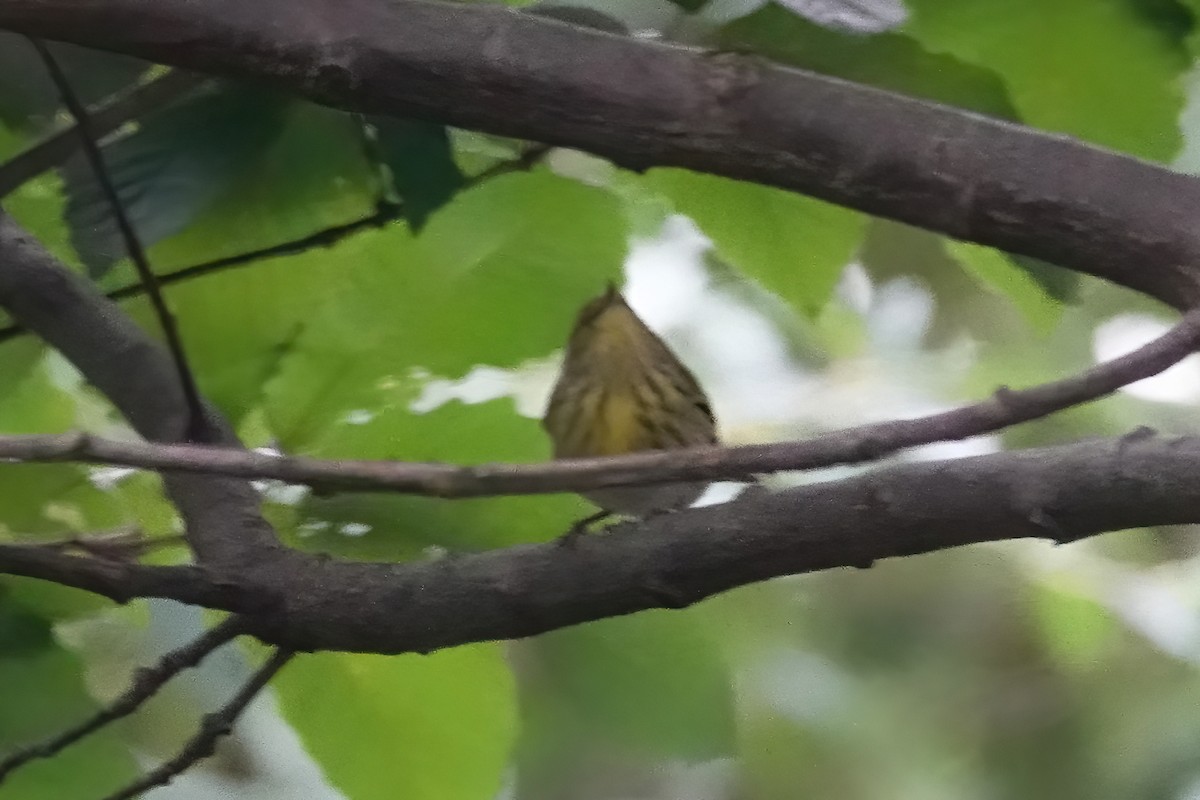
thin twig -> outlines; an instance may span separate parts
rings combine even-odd
[[[122,126],[202,85],[210,77],[182,70],[174,69],[160,76],[115,94],[88,110],[92,133],[101,138]],[[74,123],[47,136],[0,164],[0,198],[4,197],[38,175],[63,163],[80,146],[79,125]]]
[[[0,457],[20,462],[72,461],[123,465],[158,470],[216,474],[249,479],[271,478],[332,491],[384,491],[452,498],[550,493],[619,486],[686,481],[743,480],[753,475],[789,470],[801,470],[872,461],[910,447],[967,438],[1026,422],[1096,399],[1136,381],[1155,375],[1189,355],[1200,343],[1200,311],[1193,310],[1163,336],[1130,353],[1068,378],[1020,390],[1000,389],[989,399],[933,415],[863,425],[793,442],[657,451],[605,458],[570,459],[528,464],[487,464],[476,466],[373,460],[333,460],[273,455],[231,448],[114,441],[82,434],[0,436]]]
[[[383,227],[402,218],[402,205],[381,199],[371,213],[357,219],[326,228],[300,238],[189,266],[157,276],[158,286],[163,287],[263,260],[299,254],[312,249],[331,247],[352,235],[364,230]],[[500,162],[472,176],[468,183],[468,188],[500,175],[531,169],[552,149],[549,145],[536,144],[527,148],[515,159]],[[140,281],[107,292],[106,297],[118,301],[143,295],[147,290],[145,284]],[[19,324],[0,328],[0,343],[27,333]]]
[[[218,740],[229,733],[240,714],[273,677],[295,655],[291,650],[277,649],[263,666],[259,668],[233,698],[218,710],[205,716],[198,731],[175,756],[135,782],[107,796],[104,800],[129,800],[153,788],[169,784],[173,779],[199,761],[213,754]]]
[[[381,227],[402,218],[400,205],[382,202],[371,213],[352,221],[332,226],[300,238],[189,266],[159,276],[159,285],[166,286],[253,262],[302,253],[313,249],[331,247],[353,234],[364,230]],[[141,282],[120,287],[107,293],[107,297],[114,300],[123,300],[146,293]],[[0,342],[7,338],[8,330],[0,330]]]
[[[66,106],[75,120],[84,152],[109,203],[117,225],[125,242],[128,253],[137,270],[157,315],[177,370],[180,383],[189,410],[189,419],[186,440],[200,442],[207,440],[207,419],[195,380],[189,366],[175,320],[166,303],[144,250],[109,175],[86,110],[73,89],[57,61],[40,39],[30,38],[31,42],[44,63]]]
[[[110,531],[101,533],[74,536],[61,539],[21,542],[27,546],[35,547],[62,552],[76,550],[101,558],[118,561],[132,560],[154,549],[175,545],[186,545],[186,537],[180,534],[152,537],[146,536],[135,527],[131,529]]]
[[[137,670],[129,688],[113,702],[82,723],[59,733],[41,742],[18,749],[0,761],[0,784],[16,769],[34,760],[52,757],[71,745],[103,727],[136,711],[172,678],[184,670],[193,667],[218,648],[245,632],[247,628],[243,617],[231,616],[187,644],[165,654],[154,666]]]

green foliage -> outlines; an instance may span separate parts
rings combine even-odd
[[[773,3],[769,3],[755,13],[735,21],[720,32],[716,45],[723,49],[756,52],[779,62],[1004,118],[1014,118],[1016,113],[1004,82],[983,62],[975,62],[949,54],[944,49],[929,47],[912,34],[890,32],[867,37],[825,29]]]
[[[690,217],[713,242],[717,251],[726,261],[791,303],[797,309],[812,316],[825,305],[843,269],[861,241],[865,220],[862,215],[787,191],[680,170],[657,169],[648,173],[647,182],[670,199],[677,211]]]
[[[274,684],[283,715],[295,729],[332,784],[350,800],[403,797],[407,800],[476,800],[494,795],[499,789],[515,735],[517,722],[513,682],[498,645],[475,645],[424,656],[387,657],[330,653],[303,655],[287,667]]]
[[[563,343],[578,304],[602,290],[606,279],[616,276],[624,249],[620,208],[609,195],[545,173],[506,176],[464,193],[431,219],[418,240],[399,229],[361,236],[346,245],[356,268],[304,329],[267,388],[266,409],[274,431],[289,448],[311,449],[332,424],[354,410],[377,411],[407,400],[415,389],[414,368],[457,379],[476,363],[507,367],[546,354]]]
[[[129,219],[144,246],[148,246],[181,231],[199,214],[209,207],[279,133],[289,101],[282,96],[253,87],[222,87],[168,107],[148,117],[133,133],[115,140],[103,148],[105,165]],[[100,276],[127,253],[110,205],[89,162],[79,153],[62,169],[68,198],[66,217],[76,250],[93,275]]]
[[[1031,276],[998,251],[962,242],[948,242],[947,247],[950,255],[972,274],[986,285],[1005,296],[1017,307],[1030,325],[1039,333],[1049,333],[1059,321],[1062,309]]]
[[[661,757],[698,760],[731,754],[734,742],[734,715],[731,677],[714,639],[703,629],[699,615],[653,611],[631,616],[609,619],[548,633],[529,645],[530,657],[545,677],[534,702],[545,705],[543,722],[552,721],[546,730],[531,729],[532,746],[553,757],[564,735],[584,740],[597,739]]]
[[[60,105],[59,95],[41,59],[26,38],[14,33],[0,31],[0,124],[27,130],[35,130],[45,126]],[[49,43],[48,47],[76,92],[85,103],[97,102],[133,83],[149,66],[146,62],[125,56],[97,51],[62,43]]]
[[[1180,140],[1176,125],[1183,99],[1178,80],[1190,66],[1180,29],[1166,29],[1152,20],[1130,0],[1062,0],[1049,4],[1034,0],[1009,0],[1001,13],[989,0],[965,0],[949,3],[938,0],[909,0],[913,14],[907,32],[927,48],[949,54],[968,63],[986,66],[1002,77],[1022,121],[1039,128],[1073,135],[1089,141],[1155,160],[1168,160],[1178,149]]]
[[[717,413],[741,440],[783,439],[872,419],[909,416],[1078,371],[1092,364],[1091,335],[1112,314],[1146,307],[1061,270],[866,216],[781,190],[665,167],[638,174],[563,150],[526,173],[467,180],[520,151],[521,143],[410,120],[371,117],[373,144],[355,116],[247,86],[226,85],[149,115],[105,145],[106,156],[158,272],[164,275],[344,226],[398,201],[402,219],[300,253],[192,273],[166,288],[201,388],[253,441],[308,455],[469,464],[544,460],[550,447],[535,417],[579,305],[621,276],[629,245],[661,237],[670,213],[687,215],[714,245],[681,268],[676,250],[646,257],[660,292],[688,298],[653,322],[714,383]],[[328,780],[348,798],[487,800],[506,788],[519,800],[700,796],[677,772],[731,761],[746,797],[996,797],[1181,798],[1194,780],[1200,720],[1186,699],[1200,689],[1192,593],[1199,562],[1194,533],[1145,532],[1069,548],[1076,561],[1049,575],[1049,547],[983,547],[749,587],[685,612],[655,611],[569,628],[513,644],[482,644],[422,655],[301,654],[274,682],[279,709]],[[774,3],[709,31],[704,0],[675,0],[682,33],[715,50],[743,52],[1167,161],[1180,149],[1183,88],[1196,48],[1200,0],[909,0],[906,26],[869,37],[824,29]],[[381,494],[303,493],[271,486],[263,507],[287,544],[334,557],[386,562],[438,558],[553,538],[592,508],[574,495],[450,500]],[[101,659],[85,647],[79,659],[58,647],[54,626],[98,614],[108,601],[43,582],[9,577],[0,584],[0,752],[83,718],[93,707],[79,676]],[[98,481],[91,467],[0,464],[0,541],[30,541],[134,524],[152,536],[177,532],[179,521],[151,473]],[[66,263],[87,265],[105,291],[136,281],[90,172],[77,161],[6,196],[4,207]],[[0,342],[0,434],[86,429],[124,435],[111,410],[30,336]],[[1173,407],[1124,395],[973,443],[982,450],[1117,433],[1147,422],[1168,430],[1194,431],[1194,401]],[[130,754],[107,733],[15,778],[14,798],[93,796],[134,773]],[[33,143],[59,105],[22,46],[0,33],[0,158]],[[90,100],[129,84],[146,65],[77,51],[67,69]],[[616,31],[616,8],[547,5],[530,11]],[[156,337],[160,328],[143,297],[121,305]],[[194,709],[167,692],[154,711],[188,721]],[[825,352],[797,358],[799,339]]]
[[[0,686],[4,686],[4,702],[0,704],[0,755],[11,748],[47,737],[93,713],[96,708],[81,685],[79,661],[54,642],[48,621],[13,599],[0,583]],[[34,800],[58,800],[62,798],[90,796],[129,781],[136,773],[131,757],[110,730],[90,737],[52,759],[37,762],[15,773],[4,784],[6,795]]]
[[[389,171],[396,199],[401,203],[404,216],[414,230],[418,230],[432,212],[444,205],[455,193],[464,187],[466,181],[456,162],[450,145],[447,129],[443,126],[416,120],[399,119],[382,116],[372,116],[367,119],[375,130],[379,158]]]

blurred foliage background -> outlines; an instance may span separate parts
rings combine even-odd
[[[667,168],[634,175],[593,157],[413,121],[352,116],[250,86],[213,81],[105,137],[106,160],[167,289],[202,389],[235,422],[248,445],[323,456],[466,462],[545,459],[549,447],[537,423],[576,308],[613,278],[707,385],[727,442],[771,441],[946,408],[994,390],[1052,379],[1133,348],[1168,327],[1172,315],[1151,301],[1085,277],[768,188]],[[151,798],[403,798],[407,800],[675,800],[1037,797],[1188,800],[1200,790],[1200,558],[1194,529],[1126,531],[1062,548],[1028,541],[990,545],[744,587],[683,612],[651,612],[560,631],[534,639],[397,658],[330,653],[305,656],[286,669],[214,758]],[[635,35],[748,53],[1051,130],[1190,172],[1200,167],[1199,0],[595,0],[526,5],[525,10]],[[60,728],[121,691],[135,665],[193,636],[207,620],[199,611],[163,602],[120,608],[62,587],[3,577],[0,586],[0,751]],[[403,561],[554,538],[588,508],[573,496],[444,501],[372,495],[323,497],[264,481],[264,509],[289,544],[346,558]],[[176,750],[204,710],[224,699],[258,654],[229,646],[130,720],[14,777],[8,795],[27,799],[93,797]],[[0,540],[32,541],[131,525],[160,536],[182,527],[152,474],[63,464],[0,467]],[[111,292],[137,283],[93,177],[78,157],[5,196],[3,206],[59,256]],[[903,458],[945,458],[1113,434],[1144,423],[1166,431],[1194,431],[1200,369],[1194,359],[1104,401],[990,437],[918,449]],[[0,334],[0,431],[132,434],[66,362],[35,339],[7,327]],[[0,32],[0,161],[14,157],[66,119],[27,41]],[[76,88],[92,103],[162,71],[136,60],[58,46]],[[321,247],[219,267],[213,262],[315,236]],[[147,302],[134,293],[122,307],[157,333]],[[775,477],[776,484],[830,479],[850,470]],[[187,553],[166,548],[151,558],[179,562]]]

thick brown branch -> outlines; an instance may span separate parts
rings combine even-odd
[[[1183,308],[1200,297],[1195,269],[1200,262],[1200,235],[1191,210],[1200,207],[1200,181],[1058,136],[738,55],[715,54],[590,30],[488,4],[444,4],[411,0],[210,0],[201,4],[184,0],[8,0],[0,6],[0,28],[110,50],[216,74],[267,81],[325,103],[352,110],[410,116],[591,151],[630,167],[678,166],[809,193],[829,201],[1104,277]]]
[[[0,760],[0,785],[12,771],[33,760],[53,757],[67,747],[107,725],[136,711],[172,678],[180,672],[197,664],[213,651],[245,632],[245,621],[237,617],[230,617],[187,644],[164,655],[154,666],[138,670],[130,687],[114,701],[87,720],[41,742],[21,748]]]
[[[156,441],[181,441],[186,435],[190,415],[170,356],[112,302],[104,298],[89,281],[58,263],[39,243],[0,210],[0,303],[18,322],[61,351],[97,389],[107,397],[143,437]],[[259,497],[244,481],[221,478],[167,475],[164,483],[185,521],[189,542],[208,568],[222,570],[267,557],[276,547],[275,534],[257,513]],[[224,443],[237,445],[236,438],[213,412],[209,422],[218,426]]]
[[[603,458],[563,460],[547,463],[468,466],[388,461],[334,460],[277,456],[237,449],[111,441],[83,434],[0,436],[0,457],[32,463],[71,460],[256,479],[270,478],[332,490],[386,491],[453,498],[574,491],[610,486],[691,480],[743,479],[753,474],[817,468],[875,460],[910,447],[971,437],[1025,422],[1107,395],[1123,386],[1157,374],[1191,354],[1200,342],[1200,310],[1190,312],[1165,335],[1130,353],[1069,378],[1021,390],[1001,389],[985,401],[924,417],[868,424],[800,441],[723,448],[710,447]]]
[[[170,567],[148,566],[133,563],[70,555],[34,545],[0,544],[0,574],[37,578],[88,591],[124,604],[135,598],[152,597],[173,599],[181,602],[229,611],[260,611],[273,600],[256,588],[229,582],[201,567],[185,566]]]
[[[408,564],[346,563],[283,551],[269,561],[246,564],[245,585],[221,587],[197,569],[115,565],[29,548],[0,547],[0,571],[45,578],[123,599],[138,592],[248,613],[253,633],[268,642],[299,650],[318,649],[388,653],[425,652],[472,642],[524,637],[587,621],[659,607],[681,607],[731,588],[779,576],[847,566],[864,567],[879,559],[927,552],[978,542],[1027,537],[1065,542],[1104,532],[1144,526],[1200,522],[1200,438],[1160,439],[1144,430],[1124,438],[949,461],[909,463],[834,482],[818,483],[713,507],[683,511],[577,538],[570,547],[550,542]]]

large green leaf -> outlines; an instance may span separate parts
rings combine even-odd
[[[1037,280],[1001,252],[988,248],[963,242],[947,241],[947,252],[952,257],[984,284],[1007,297],[1039,333],[1048,333],[1057,323],[1064,307],[1039,284]]]
[[[347,115],[310,104],[291,104],[280,136],[252,167],[243,172],[219,203],[184,231],[150,251],[158,272],[165,274],[213,258],[220,258],[291,241],[371,212],[376,190],[374,179],[358,149],[356,123]],[[180,325],[188,355],[203,391],[232,417],[239,418],[256,403],[262,386],[287,344],[313,312],[335,289],[341,276],[354,268],[353,249],[315,249],[297,255],[251,262],[170,285],[165,290]],[[159,327],[145,300],[127,302],[125,307],[155,333]],[[132,278],[127,265],[110,276],[110,286]]]
[[[0,584],[0,684],[3,688],[3,700],[0,704],[0,755],[18,746],[40,740],[93,714],[96,706],[86,694],[81,677],[82,665],[54,642],[48,621],[13,600]],[[51,759],[34,762],[11,775],[4,783],[4,796],[29,800],[61,800],[65,798],[97,796],[128,781],[136,774],[132,759],[110,728],[91,735]]]
[[[905,30],[928,48],[989,69],[1000,75],[1022,120],[1036,127],[1069,134],[1096,143],[1158,160],[1169,159],[1180,147],[1177,123],[1183,100],[1179,78],[1191,66],[1181,30],[1160,24],[1129,0],[1057,0],[1053,4],[1032,0],[1013,0],[1001,6],[987,0],[909,0],[912,16]]]
[[[671,200],[677,210],[691,218],[712,241],[722,258],[808,315],[818,312],[829,297],[841,273],[862,240],[865,218],[860,214],[788,191],[675,169],[658,169],[650,171],[644,180]]]
[[[540,734],[550,740],[530,745],[535,749],[554,748],[553,738],[562,734],[559,725],[580,728],[584,738],[605,740],[662,757],[702,759],[728,754],[734,743],[733,681],[714,640],[705,632],[699,616],[691,612],[649,611],[546,633],[530,643],[539,680],[532,690],[545,696],[535,702],[559,705],[558,724]]]
[[[831,75],[957,106],[1003,118],[1014,118],[1015,112],[1004,85],[986,62],[972,63],[945,53],[939,53],[913,37],[902,33],[886,33],[866,37],[822,28],[772,3],[753,14],[733,22],[719,33],[718,42],[723,49],[753,51],[777,61]]]
[[[285,96],[257,88],[223,85],[153,113],[133,132],[104,146],[104,163],[124,208],[144,247],[181,231],[238,179],[280,132],[289,100]],[[68,197],[66,217],[76,249],[92,274],[101,275],[127,252],[113,217],[111,206],[87,160],[79,153],[62,168]]]
[[[423,656],[386,657],[341,653],[308,654],[298,657],[273,683],[282,712],[331,781],[350,800],[392,799],[417,800],[477,800],[494,796],[499,789],[517,727],[513,681],[498,645],[474,645]]]
[[[519,542],[548,540],[563,533],[572,521],[591,512],[575,495],[481,498],[449,501],[435,498],[381,494],[368,496],[340,495],[307,498],[299,507],[289,530],[298,535],[298,543],[308,548],[364,560],[401,560],[421,554],[426,547],[437,546],[456,551],[485,549]],[[378,411],[368,422],[351,415],[331,424],[313,450],[322,456],[476,463],[490,461],[537,461],[549,457],[548,439],[536,421],[516,414],[509,399],[469,405],[454,401],[426,414],[415,414],[403,403],[390,406],[381,400]]]
[[[346,272],[340,292],[327,300],[316,317],[308,324],[267,388],[266,409],[273,430],[290,449],[310,449],[330,426],[354,410],[371,414],[412,397],[414,369],[456,379],[477,363],[510,368],[529,358],[544,356],[563,344],[580,303],[602,290],[605,280],[618,276],[625,245],[620,206],[609,194],[542,172],[501,177],[465,192],[432,217],[418,240],[398,228],[359,236],[335,250],[354,267]]]

